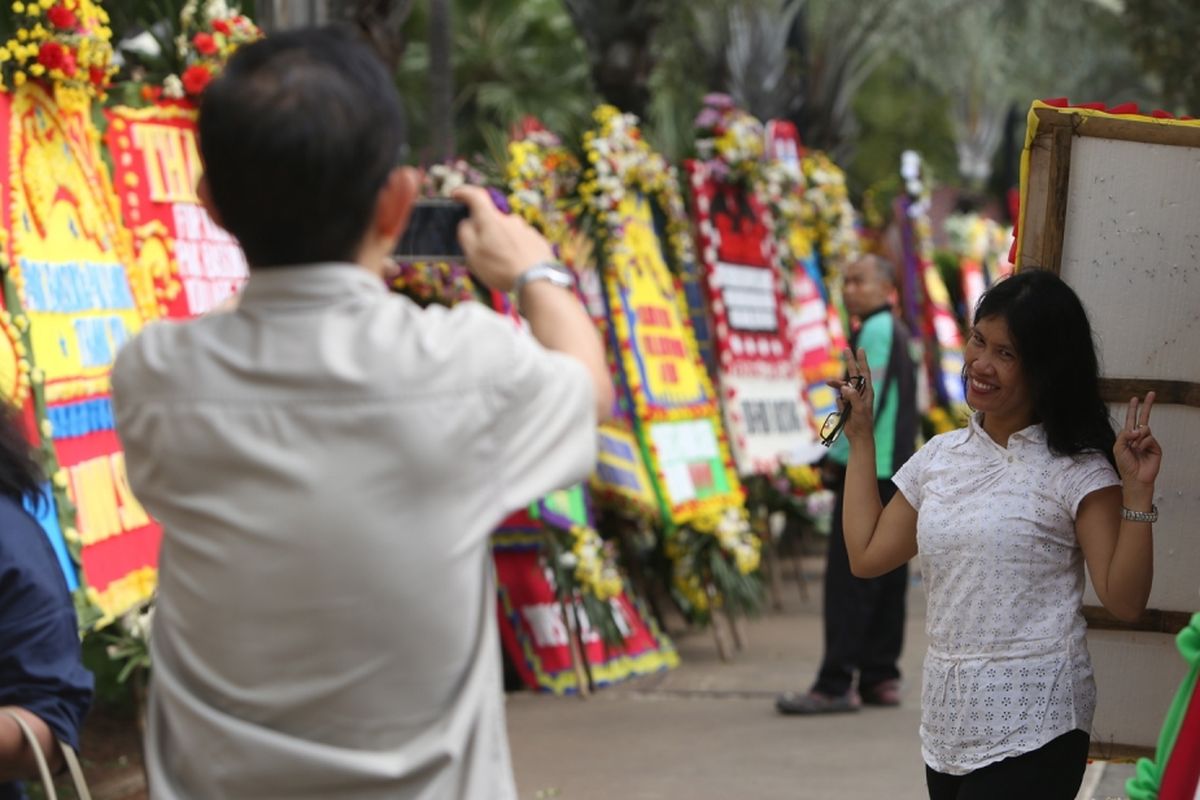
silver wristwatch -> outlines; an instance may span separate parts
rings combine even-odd
[[[1151,511],[1147,512],[1141,511],[1136,511],[1123,507],[1121,514],[1123,519],[1131,522],[1148,523],[1155,523],[1158,519],[1158,510],[1156,505],[1152,504]]]
[[[518,299],[523,288],[532,282],[544,280],[560,288],[571,289],[575,286],[575,277],[572,271],[561,263],[554,261],[544,261],[535,264],[520,275],[513,284],[512,293]]]

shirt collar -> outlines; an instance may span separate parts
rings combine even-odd
[[[860,318],[861,322],[865,323],[867,319],[881,313],[892,313],[892,306],[889,302],[877,307],[865,314]]]
[[[358,297],[385,294],[388,290],[381,278],[357,264],[332,262],[294,266],[253,269],[240,296],[239,309],[250,309],[268,307],[309,307],[327,305],[336,300],[352,296]]]
[[[1011,434],[1008,445],[1022,444],[1044,445],[1046,441],[1045,429],[1041,423],[1036,423]],[[982,427],[983,412],[977,411],[971,414],[968,430],[968,437],[979,436],[982,440],[995,446],[1000,447]]]

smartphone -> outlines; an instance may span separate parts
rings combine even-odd
[[[396,260],[413,262],[446,261],[462,262],[465,258],[457,237],[458,223],[469,216],[469,210],[466,205],[447,199],[429,199],[419,201],[415,204],[406,228],[394,252]]]

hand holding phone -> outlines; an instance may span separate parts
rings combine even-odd
[[[553,250],[545,238],[519,216],[503,214],[485,189],[478,187],[463,187],[455,192],[454,199],[463,202],[470,210],[470,215],[460,227],[461,242],[472,274],[490,288],[505,292],[510,291],[520,275],[538,263],[554,260]]]
[[[396,260],[412,262],[463,262],[465,257],[457,236],[459,223],[469,217],[469,208],[462,203],[446,199],[422,199],[414,204],[408,223],[394,252]]]

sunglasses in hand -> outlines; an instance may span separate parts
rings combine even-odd
[[[831,446],[838,438],[850,416],[852,407],[839,397],[839,402],[843,407],[829,414],[822,425],[820,433],[821,444],[827,447]],[[865,379],[860,375],[854,375],[847,378],[843,385],[851,386],[857,392],[861,394],[865,385]]]

